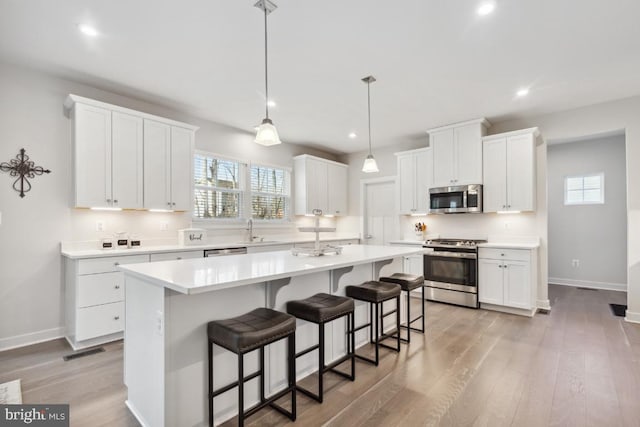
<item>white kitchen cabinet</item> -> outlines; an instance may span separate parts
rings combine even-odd
[[[476,120],[437,128],[428,131],[431,147],[433,151],[433,187],[440,187],[475,184],[482,184],[482,138],[490,124],[485,118]]]
[[[536,310],[537,280],[537,249],[479,248],[478,267],[479,272],[478,289],[479,299],[482,308],[495,309],[512,313],[532,316]]]
[[[535,187],[535,142],[539,133],[537,128],[523,130],[490,136],[483,138],[484,189],[483,187],[484,212],[515,211],[534,211],[536,194]]]
[[[294,158],[295,215],[312,215],[314,210],[318,209],[322,211],[324,215],[330,215],[339,216],[347,214],[347,189],[348,185],[347,176],[347,165],[308,155],[302,155]]]
[[[280,251],[286,250],[290,250],[295,246],[290,243],[280,243],[278,244],[271,244],[255,246],[251,246],[247,247],[247,254]]]
[[[428,213],[429,207],[429,188],[433,186],[433,157],[431,148],[419,149],[396,153],[397,159],[397,175],[398,177],[397,186],[399,198],[399,213],[407,215],[420,213],[424,214]]]
[[[142,207],[142,168],[143,138],[142,119],[136,116],[78,102],[74,103],[72,112],[74,133],[75,187],[75,207],[116,207],[136,209]]]
[[[144,207],[148,209],[157,209],[187,211],[191,209],[192,191],[192,171],[193,131],[152,120],[144,119]]]
[[[179,210],[191,210],[192,190],[191,192],[194,134],[197,127],[75,95],[69,95],[64,104],[73,120],[75,195],[74,207],[85,207],[136,209],[147,208]],[[148,126],[152,122],[157,126]]]
[[[179,251],[175,252],[155,253],[150,254],[150,262],[187,259],[204,258],[204,250],[193,250],[191,251]]]
[[[74,350],[80,349],[120,339],[123,335],[124,321],[124,275],[117,270],[118,265],[149,262],[149,255],[127,255],[119,256],[84,259],[65,259],[65,308],[66,338]]]

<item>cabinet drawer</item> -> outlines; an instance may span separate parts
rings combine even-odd
[[[187,259],[198,258],[204,258],[204,250],[199,250],[197,251],[190,251],[174,252],[151,254],[150,259],[151,262],[171,260]]]
[[[124,301],[96,306],[77,309],[76,336],[76,341],[81,341],[105,335],[107,335],[123,331],[124,327]]]
[[[530,255],[530,250],[524,249],[512,249],[490,248],[479,248],[479,252],[478,256],[482,259],[495,259],[499,260],[502,259],[507,260],[526,261],[530,261],[531,253]]]
[[[85,259],[78,260],[78,274],[82,275],[112,272],[117,272],[117,265],[149,262],[149,255],[130,255],[126,256],[118,256],[101,258]]]
[[[121,271],[108,273],[78,276],[77,301],[76,303],[78,308],[86,307],[116,302],[124,300],[124,275]]]

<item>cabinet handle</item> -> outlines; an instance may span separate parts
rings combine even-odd
[[[507,205],[508,208],[511,208],[511,205]]]
[[[110,199],[106,199],[107,204],[108,203],[111,203],[112,200]]]
[[[116,289],[120,289],[120,285],[115,285],[114,288]]]
[[[115,267],[116,265],[116,267],[120,265],[120,263],[119,262],[115,262],[114,265]]]
[[[120,316],[114,316],[114,320],[116,320],[116,321],[120,319]]]
[[[171,206],[171,202],[167,202],[167,205],[170,206]]]
[[[506,205],[503,205],[502,208],[506,208]]]
[[[178,257],[175,259],[180,260],[182,259],[182,257]]]
[[[113,201],[114,204],[117,204],[118,202],[117,198],[116,200],[115,198]]]
[[[334,212],[337,214],[338,214],[341,212],[338,210]]]
[[[501,256],[505,256],[504,252],[503,254],[502,252]]]

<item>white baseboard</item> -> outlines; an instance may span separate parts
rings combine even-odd
[[[46,330],[10,337],[0,339],[0,351],[4,351],[12,349],[27,346],[64,337],[65,327],[59,327]]]
[[[628,310],[626,310],[626,314],[625,319],[626,321],[632,323],[636,323],[640,324],[640,313],[638,312],[632,312]]]
[[[572,279],[568,279],[549,277],[549,284],[561,285],[565,286],[580,287],[586,288],[607,290],[620,291],[627,292],[627,284],[605,282],[589,281]]]
[[[537,300],[536,303],[537,309],[542,310],[551,310],[550,301],[549,299],[544,299],[546,300]]]

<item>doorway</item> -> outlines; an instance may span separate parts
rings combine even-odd
[[[549,283],[582,288],[614,290],[623,292],[627,290],[627,219],[625,134],[623,130],[603,134],[550,142],[547,151],[548,238],[549,252]]]
[[[398,218],[396,208],[396,177],[381,177],[383,178],[365,179],[361,180],[361,186],[362,234],[362,240],[363,244],[374,245],[385,245],[392,240],[397,239],[398,231]]]

